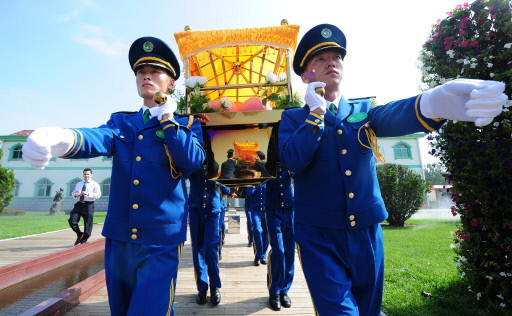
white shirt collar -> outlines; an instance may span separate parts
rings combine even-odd
[[[158,109],[159,107],[157,106],[150,108],[145,105],[143,105],[142,108],[142,112],[144,113],[146,109],[149,109],[151,116],[150,114],[150,118],[152,118],[158,115]]]

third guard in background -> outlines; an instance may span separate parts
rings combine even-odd
[[[220,236],[219,247],[219,260],[223,259],[222,258],[222,248],[225,242],[225,215],[228,204],[227,202],[227,198],[230,194],[231,192],[231,188],[219,183],[220,187],[219,188],[220,192],[221,206],[220,204],[221,210],[219,218],[219,232]]]
[[[210,287],[210,301],[212,305],[218,305],[221,300],[219,288],[221,288],[220,270],[218,265],[219,257],[220,237],[219,222],[221,210],[220,185],[217,181],[208,180],[208,168],[206,164],[190,176],[189,215],[189,220],[193,259],[197,287],[198,293],[196,298],[196,302],[201,305],[206,303],[207,299],[207,291]]]
[[[260,264],[267,264],[267,251],[269,243],[268,240],[268,234],[265,215],[265,193],[266,185],[265,183],[252,187],[254,186],[247,187],[246,195],[251,198],[250,207],[249,206],[252,220],[252,226],[251,226],[253,241],[253,247],[255,255],[254,263],[257,267]]]
[[[288,296],[288,292],[292,284],[294,275],[294,259],[295,255],[294,228],[294,211],[293,207],[294,199],[294,194],[293,181],[289,171],[283,168],[281,163],[278,161],[276,178],[271,179],[266,182],[266,220],[267,224],[269,241],[271,248],[269,255],[269,260],[267,276],[267,284],[269,292],[269,302],[273,310],[280,310],[281,306],[287,308],[291,307],[291,301]]]

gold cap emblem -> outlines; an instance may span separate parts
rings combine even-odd
[[[154,45],[149,41],[145,41],[143,45],[143,49],[145,52],[149,52],[153,51],[154,47]]]

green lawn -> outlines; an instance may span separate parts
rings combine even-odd
[[[57,215],[50,215],[49,212],[26,212],[26,214],[22,216],[10,216],[4,215],[0,216],[0,239],[4,239],[47,232],[64,229],[70,229],[68,222],[69,215],[62,212]],[[103,223],[107,212],[94,212],[94,224]],[[80,226],[83,226],[83,221],[81,219]]]

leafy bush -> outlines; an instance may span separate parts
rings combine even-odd
[[[421,176],[404,166],[399,164],[386,163],[377,167],[377,174],[380,186],[382,196],[389,214],[387,221],[391,226],[403,227],[405,223],[412,215],[418,211],[422,204],[427,193],[431,191],[429,183],[422,179]]]
[[[2,213],[0,213],[0,215],[5,216],[22,216],[26,214],[26,212],[25,210],[15,209],[4,209]]]
[[[0,165],[0,214],[2,214],[3,209],[9,205],[11,200],[13,196],[12,192],[15,186],[15,179],[14,170],[10,168],[5,168]],[[3,156],[3,152],[0,148],[0,158]]]
[[[431,136],[433,152],[447,168],[448,179],[452,185],[451,193],[452,199],[456,204],[452,208],[453,215],[460,214],[461,225],[456,233],[456,243],[454,247],[458,257],[457,265],[469,291],[474,294],[481,306],[488,307],[500,307],[509,311],[512,306],[512,193],[512,115],[509,109],[512,104],[509,100],[505,106],[504,111],[490,124],[482,128],[475,127],[473,123],[461,122],[447,122],[438,136]],[[460,77],[498,80],[505,82],[507,95],[512,94],[512,15],[508,0],[477,0],[470,5],[466,3],[458,6],[444,19],[433,26],[430,38],[425,44],[419,59],[423,74],[422,79],[429,87]]]

